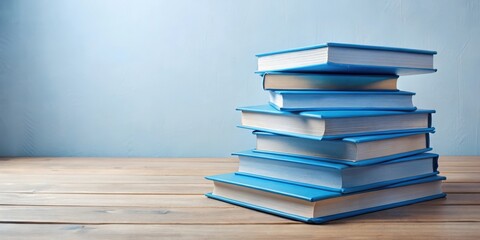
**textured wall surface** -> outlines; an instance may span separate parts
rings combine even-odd
[[[438,111],[433,120],[438,132],[431,138],[437,153],[452,155],[480,155],[479,131],[480,119],[480,82],[477,71],[480,66],[480,1],[274,1],[164,1],[46,0],[40,1],[14,0],[1,0],[0,5],[0,156],[210,156],[214,157],[227,156],[230,152],[254,147],[254,138],[248,131],[235,128],[240,118],[235,106],[266,103],[268,97],[261,89],[261,79],[253,74],[256,68],[255,53],[321,43],[329,41],[405,47],[438,50],[434,66],[440,70],[434,74],[405,77],[400,79],[400,89],[418,92],[414,100],[420,108],[433,108]]]

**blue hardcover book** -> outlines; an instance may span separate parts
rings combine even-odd
[[[435,112],[434,110],[418,110],[409,112],[395,111],[318,111],[290,112],[280,111],[269,105],[263,105],[259,106],[243,107],[236,109],[242,112],[242,123],[241,127],[249,129],[303,138],[315,139],[319,140],[324,139],[337,139],[356,136],[364,136],[382,134],[414,132],[432,131],[431,122],[431,114]]]
[[[244,207],[295,220],[310,223],[322,223],[333,220],[406,205],[429,200],[445,197],[441,189],[441,182],[446,177],[434,176],[404,182],[366,191],[349,194],[345,194],[304,186],[303,186],[231,173],[207,177],[206,179],[214,181],[214,189],[212,193],[206,193],[207,197]]]
[[[272,52],[257,54],[258,62],[258,73],[262,74],[271,71],[283,72],[316,73],[345,73],[368,74],[387,74],[404,75],[430,73],[437,71],[433,67],[433,57],[436,53],[435,51],[401,48],[338,43],[326,43],[326,44],[304,47]]]
[[[428,131],[424,132],[403,133],[350,137],[332,140],[318,140],[306,138],[302,138],[263,132],[259,131],[254,131],[256,138],[256,148],[254,151],[258,152],[285,155],[307,158],[323,161],[328,161],[355,166],[361,166],[374,164],[390,160],[426,152],[431,150]]]
[[[240,161],[239,168],[239,174],[255,176],[261,178],[273,179],[277,181],[283,181],[296,184],[310,186],[328,190],[347,193],[366,190],[404,181],[435,175],[439,172],[437,171],[438,163],[438,155],[426,153],[398,159],[392,160],[377,164],[365,166],[354,166],[343,164],[281,155],[261,153],[252,151],[244,151],[232,154],[238,156]]]
[[[318,73],[299,73],[277,72],[266,72],[262,74],[264,90],[279,90],[316,91],[398,91],[397,86],[398,75],[370,75],[348,74]]]
[[[270,101],[271,105],[278,110],[285,111],[299,111],[322,110],[372,110],[413,111],[417,109],[413,104],[412,98],[415,93],[403,91],[269,91]]]

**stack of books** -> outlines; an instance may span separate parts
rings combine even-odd
[[[312,223],[318,223],[444,197],[440,184],[445,178],[438,175],[438,155],[430,152],[429,136],[434,130],[431,119],[434,110],[417,109],[412,102],[413,93],[397,90],[397,80],[400,75],[431,73],[436,71],[433,67],[433,57],[437,52],[423,50],[333,43],[268,53],[258,55],[258,73],[263,76],[263,88],[269,92],[270,104],[238,108],[242,116],[242,128],[253,130],[256,140],[256,149],[236,153],[240,162],[238,172],[205,177],[214,182],[214,190],[207,197],[296,220]]]

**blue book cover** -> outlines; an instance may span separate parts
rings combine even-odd
[[[418,175],[399,178],[351,187],[334,188],[317,185],[313,185],[308,183],[291,181],[279,178],[274,178],[256,174],[252,174],[239,171],[237,174],[242,175],[248,175],[260,178],[269,179],[277,181],[284,182],[332,191],[337,192],[349,193],[367,190],[402,182],[426,177],[438,174],[438,161],[439,155],[431,153],[423,153],[415,155],[374,164],[376,166],[383,166],[396,163],[413,161],[432,158],[433,159],[431,168],[431,172],[425,173]],[[231,155],[250,157],[272,162],[276,161],[289,163],[298,166],[303,165],[308,169],[312,169],[315,167],[320,167],[334,170],[338,170],[338,174],[342,174],[346,171],[341,171],[351,168],[360,168],[365,169],[365,166],[354,166],[340,163],[336,163],[329,161],[314,160],[310,159],[285,155],[280,155],[256,152],[252,150],[237,152]]]
[[[349,110],[341,111],[310,111],[296,112],[298,113],[280,111],[276,109],[269,105],[259,105],[255,106],[240,107],[236,110],[242,111],[263,113],[270,114],[282,115],[293,116],[298,115],[308,117],[323,119],[347,118],[362,117],[388,116],[393,115],[416,114],[435,113],[435,110],[422,109],[418,109],[415,111],[406,112],[400,111],[347,111]]]
[[[302,47],[288,49],[268,52],[257,54],[256,53],[256,57],[261,57],[273,55],[281,53],[296,52],[306,50],[322,48],[329,47],[339,47],[352,48],[372,50],[379,50],[397,52],[411,53],[431,55],[436,55],[437,53],[436,51],[426,50],[407,48],[392,47],[386,46],[381,46],[365,45],[357,44],[345,43],[327,42],[329,43]]]
[[[404,133],[411,132],[417,132],[434,131],[434,129],[431,125],[431,114],[436,112],[434,110],[418,109],[414,111],[348,111],[344,110],[334,111],[315,111],[293,112],[280,111],[269,105],[260,105],[258,106],[240,107],[236,109],[239,111],[246,112],[259,113],[271,115],[275,115],[296,117],[316,119],[331,119],[354,118],[369,117],[390,116],[394,116],[412,114],[428,114],[428,120],[427,127],[423,128],[396,129],[390,130],[381,130],[360,132],[320,136],[316,135],[299,134],[299,133],[283,130],[274,129],[263,127],[243,125],[237,127],[253,130],[289,136],[304,138],[321,140],[324,139],[339,139],[348,137],[373,135],[384,134]]]
[[[259,61],[257,74],[263,74],[270,71],[285,72],[312,73],[330,73],[383,74],[406,75],[431,73],[437,71],[433,67],[433,56],[438,53],[434,51],[404,48],[338,43],[328,43],[317,45],[257,54]],[[289,60],[295,59],[300,60],[301,64],[297,65],[287,64],[277,64],[280,62],[273,62],[273,66],[265,65],[262,62],[272,62],[272,58],[279,55],[290,55]],[[313,63],[310,53],[308,63],[301,62],[303,56],[296,56],[292,58],[292,53],[301,53],[303,52],[312,52],[316,53]],[[373,60],[378,59],[375,61],[353,61],[355,58]],[[424,64],[414,64],[419,60]],[[285,63],[284,59],[279,63]],[[335,49],[335,51],[330,51],[330,49]],[[393,52],[396,56],[391,56]]]
[[[337,198],[356,194],[365,193],[387,189],[395,188],[399,188],[416,184],[426,183],[444,180],[447,178],[440,176],[433,176],[399,183],[367,191],[348,194],[344,194],[325,190],[270,180],[235,174],[234,172],[228,174],[224,174],[206,177],[206,179],[221,183],[234,185],[277,195],[308,202],[315,202],[327,199]],[[424,201],[445,197],[447,195],[440,192],[434,194],[408,200],[393,202],[383,205],[375,206],[362,209],[334,214],[326,216],[311,218],[281,211],[271,208],[261,206],[210,193],[205,194],[207,197],[240,206],[299,221],[310,223],[322,223],[334,220],[381,210],[402,206]]]
[[[349,79],[349,81],[364,81],[368,83],[380,81],[390,79],[396,79],[400,77],[398,75],[390,74],[383,75],[375,74],[349,74],[321,73],[298,73],[284,72],[269,71],[265,72],[258,72],[262,78],[266,75],[306,75],[308,76],[315,75],[323,79],[331,79],[332,82],[336,79]],[[392,90],[395,91],[399,91],[397,90]]]
[[[345,160],[339,159],[327,158],[305,155],[294,154],[285,152],[279,152],[269,151],[254,149],[253,151],[261,153],[265,153],[283,155],[295,157],[308,158],[314,160],[324,161],[344,164],[352,166],[366,166],[392,160],[406,157],[427,152],[433,150],[430,146],[430,138],[429,134],[435,131],[423,131],[418,132],[414,132],[391,134],[373,135],[363,136],[349,137],[328,141],[342,141],[354,143],[358,143],[371,142],[383,140],[403,137],[415,135],[420,134],[425,134],[425,138],[426,142],[424,148],[390,155],[379,157],[354,161]],[[253,131],[252,134],[257,135],[268,135],[273,136],[278,134],[259,131]],[[320,141],[322,140],[317,140],[311,139],[314,141]]]
[[[372,110],[395,111],[413,111],[417,109],[413,104],[412,98],[415,93],[406,91],[287,91],[284,90],[280,91],[270,91],[270,104],[276,109],[282,111],[297,111],[332,110],[336,111],[341,110]]]
[[[321,73],[299,73],[277,72],[265,72],[261,74],[263,84],[262,85],[264,90],[272,90],[311,91],[321,90],[326,91],[399,91],[397,85],[398,75],[389,75],[343,74]]]

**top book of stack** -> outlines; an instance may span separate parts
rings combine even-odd
[[[326,43],[326,44],[280,51],[257,54],[258,60],[258,73],[262,75],[269,72],[285,72],[308,73],[337,73],[360,74],[377,74],[400,75],[409,75],[431,73],[437,71],[433,67],[433,56],[437,53],[434,51],[377,46],[373,46],[338,43]]]

